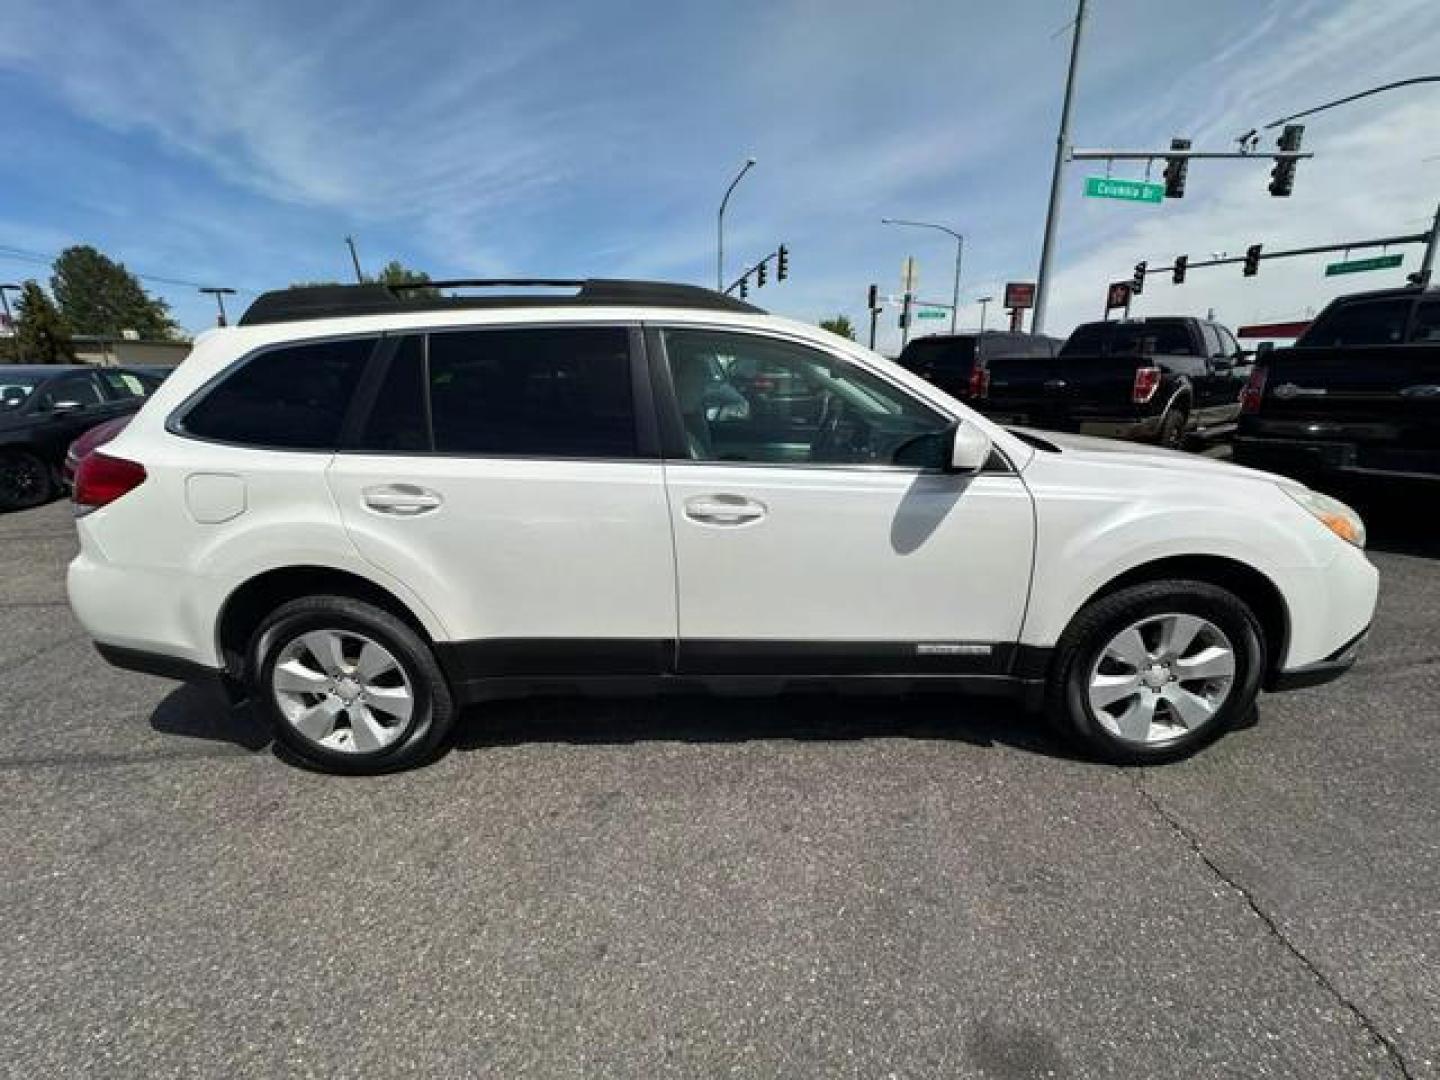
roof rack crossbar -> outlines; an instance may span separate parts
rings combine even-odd
[[[237,323],[242,326],[354,316],[399,314],[454,310],[539,307],[660,307],[752,313],[763,313],[762,309],[701,286],[664,282],[617,279],[510,278],[502,279],[460,279],[390,284],[372,283],[297,287],[266,292],[256,299]],[[538,293],[471,295],[434,295],[425,291],[467,287],[496,288],[577,288],[577,293],[566,295]]]
[[[484,287],[583,287],[586,283],[584,279],[540,278],[510,278],[502,279],[463,278],[459,279],[432,280],[386,283],[391,289],[398,291],[412,291],[433,288]]]

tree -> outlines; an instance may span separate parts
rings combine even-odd
[[[61,312],[35,280],[28,280],[23,283],[21,295],[16,306],[16,335],[14,339],[21,361],[33,363],[62,363],[75,361],[75,352],[70,331]]]
[[[409,269],[397,260],[392,260],[381,269],[378,275],[362,274],[362,283],[377,283],[391,285],[402,285],[426,283],[431,280],[427,272]],[[335,286],[343,283],[333,280],[293,282],[291,288],[302,288],[320,286]],[[408,296],[435,298],[441,295],[439,289],[429,288],[407,290]]]
[[[821,328],[851,340],[855,340],[854,327],[846,315],[837,315],[833,317],[822,320],[819,324]]]
[[[172,318],[165,302],[148,294],[134,274],[93,247],[81,245],[65,249],[54,263],[51,287],[60,310],[74,333],[115,337],[125,330],[137,331],[142,338],[167,339],[175,336],[179,328]]]

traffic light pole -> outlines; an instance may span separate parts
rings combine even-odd
[[[1433,264],[1435,243],[1440,233],[1440,208],[1437,208],[1436,223],[1429,232],[1322,245],[1271,252],[1262,251],[1257,258],[1265,260],[1349,251],[1355,249],[1395,246],[1417,243],[1428,244],[1426,255],[1421,264],[1421,272],[1427,273]],[[1187,263],[1187,271],[1199,268],[1245,263],[1246,256],[1235,256]],[[1159,273],[1173,273],[1173,266],[1146,267],[1143,272],[1147,276]]]
[[[1048,294],[1048,288],[1060,199],[1064,167],[1069,151],[1069,127],[1087,0],[1077,0],[1071,49],[1056,144],[1050,191],[1031,319],[1031,333],[1043,334]]]
[[[1437,206],[1435,217],[1426,242],[1426,247],[1419,270],[1416,276],[1415,283],[1423,287],[1429,286],[1438,249],[1440,246],[1440,206]]]

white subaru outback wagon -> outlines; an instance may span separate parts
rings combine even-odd
[[[1316,684],[1351,666],[1376,606],[1377,572],[1363,554],[1364,526],[1349,508],[1290,480],[1199,457],[997,426],[910,373],[851,342],[700,288],[658,282],[442,282],[511,287],[509,294],[437,295],[378,285],[316,287],[265,293],[234,328],[210,331],[119,437],[83,462],[74,488],[81,550],[68,571],[69,598],[104,657],[118,666],[174,676],[217,674],[268,717],[284,746],[318,766],[352,772],[398,769],[436,753],[465,703],[519,693],[711,687],[764,692],[804,683],[927,686],[1006,694],[1045,711],[1101,758],[1131,764],[1173,759],[1202,745],[1251,709],[1258,691]]]

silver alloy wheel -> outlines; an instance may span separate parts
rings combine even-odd
[[[1226,635],[1213,623],[1191,614],[1172,613],[1148,616],[1121,631],[1104,647],[1089,676],[1088,699],[1095,717],[1110,734],[1126,742],[1150,746],[1171,742],[1207,724],[1225,704],[1234,686],[1236,669],[1235,649]]]
[[[271,690],[282,716],[304,738],[322,748],[349,753],[371,753],[391,746],[408,728],[415,700],[409,677],[396,657],[385,647],[362,634],[347,630],[324,629],[306,632],[289,641],[278,653],[271,675]]]

